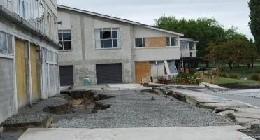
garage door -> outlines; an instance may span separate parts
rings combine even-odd
[[[97,84],[101,84],[118,83],[122,83],[122,64],[98,64],[96,65],[97,75]]]
[[[59,67],[60,71],[60,85],[63,86],[69,86],[73,85],[73,66],[61,66]]]

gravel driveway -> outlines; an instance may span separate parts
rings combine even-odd
[[[109,105],[111,107],[105,110],[100,110],[96,113],[88,114],[82,114],[76,115],[72,118],[63,118],[53,123],[51,127],[72,128],[118,128],[141,127],[190,127],[209,126],[213,126],[234,125],[234,123],[220,116],[217,116],[211,113],[210,110],[194,107],[186,103],[177,100],[173,98],[146,92],[143,92],[131,90],[127,90],[123,91],[108,91],[104,93],[115,97],[98,102]],[[101,91],[97,93],[105,94]]]

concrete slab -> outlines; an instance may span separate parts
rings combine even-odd
[[[35,139],[40,140],[55,140],[59,139],[68,140],[173,140],[171,139],[178,140],[236,140],[254,140],[254,139],[236,130],[244,128],[240,126],[227,126],[223,127],[184,127],[176,128],[178,127],[168,128],[169,127],[161,128],[128,128],[106,129],[74,129],[70,128],[48,129],[28,129],[18,140],[31,140]]]
[[[241,102],[223,98],[218,96],[211,95],[200,92],[193,91],[185,89],[171,89],[174,93],[184,97],[186,98],[186,102],[191,104],[194,105],[199,105],[200,107],[213,108],[211,109],[220,108],[247,108],[252,107],[251,105]]]
[[[198,85],[201,87],[206,87],[216,89],[223,89],[224,90],[228,88],[221,87],[217,85],[211,84],[206,82],[202,82]]]
[[[109,90],[114,90],[112,89],[117,90],[136,90],[134,89],[138,90],[147,89],[152,89],[149,87],[144,87],[143,85],[139,84],[108,84],[107,86],[111,89]]]
[[[106,85],[89,85],[87,86],[73,87],[73,90],[95,90],[99,91],[108,90],[109,87]]]
[[[199,107],[200,106],[207,108],[213,109],[220,108],[224,109],[225,108],[247,108],[252,107],[244,103],[236,101],[226,101],[224,102],[208,103],[199,103]]]

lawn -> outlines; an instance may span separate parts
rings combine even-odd
[[[239,84],[243,84],[241,85],[248,84],[259,84],[260,86],[260,82],[251,80],[242,80],[238,79],[228,78],[217,77],[213,83],[218,85],[229,84],[235,84],[233,83]]]

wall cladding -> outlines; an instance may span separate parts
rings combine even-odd
[[[13,64],[13,60],[11,59],[6,59],[0,58],[0,78],[1,76],[0,85],[0,111],[1,109],[0,116],[0,122],[4,121],[6,118],[16,113],[16,107],[14,98],[15,100],[16,98],[14,93],[13,70],[14,72]]]

